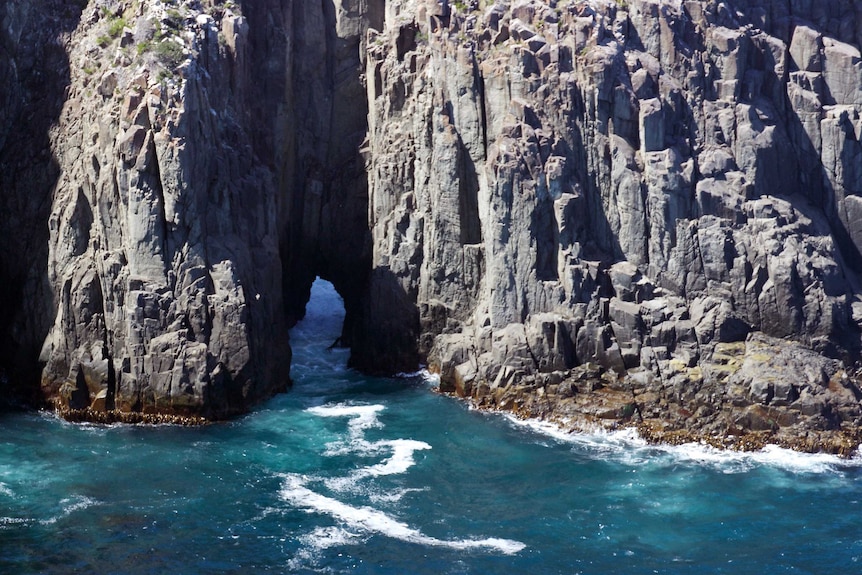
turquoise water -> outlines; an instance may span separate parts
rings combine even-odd
[[[525,574],[630,574],[651,573],[810,574],[862,572],[862,469],[859,461],[793,454],[777,449],[754,455],[720,454],[701,447],[652,448],[625,434],[568,437],[468,409],[463,403],[428,392],[431,384],[421,375],[390,379],[366,378],[344,368],[347,351],[324,349],[340,332],[339,302],[330,285],[317,281],[307,319],[292,332],[295,387],[242,419],[201,428],[70,425],[47,415],[0,413],[0,573],[194,574],[198,573]]]

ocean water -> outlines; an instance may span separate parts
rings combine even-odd
[[[364,377],[346,368],[347,350],[325,350],[340,332],[341,304],[331,285],[317,281],[306,319],[292,333],[295,387],[241,419],[200,428],[72,425],[45,414],[0,413],[0,573],[188,574],[321,573],[394,574],[813,574],[862,572],[862,462],[798,454],[776,449],[748,455],[717,452],[701,446],[651,447],[629,434],[568,436],[543,427],[469,409],[464,403],[429,392],[433,382],[421,374],[388,379]]]

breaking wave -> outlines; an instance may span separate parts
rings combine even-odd
[[[798,474],[814,474],[831,473],[854,467],[862,467],[862,457],[858,453],[849,459],[835,455],[802,453],[770,444],[758,451],[746,452],[719,449],[702,443],[688,443],[680,445],[649,444],[631,428],[612,431],[597,430],[589,433],[567,432],[551,423],[534,420],[522,420],[506,413],[506,418],[515,426],[526,428],[548,437],[577,446],[585,452],[604,457],[610,456],[625,464],[638,465],[646,463],[675,465],[681,463],[705,466],[726,473],[742,473],[759,466],[767,466]]]

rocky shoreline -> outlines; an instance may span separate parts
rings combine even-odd
[[[442,378],[436,391],[469,401],[476,409],[510,413],[520,419],[548,422],[567,432],[609,431],[632,427],[648,443],[676,445],[696,442],[720,449],[753,452],[771,444],[805,453],[828,453],[850,458],[862,443],[862,375],[795,342],[753,333],[745,341],[716,345],[709,360],[690,367],[673,360],[665,360],[653,367],[618,371],[591,362],[568,369],[554,369],[533,362],[533,356],[520,349],[516,340],[496,341],[506,349],[501,366],[472,359],[456,364],[461,356],[448,356],[448,361],[430,363],[429,370]],[[83,409],[55,406],[56,415],[71,422],[204,426],[212,421],[196,415],[110,410],[100,404]]]
[[[597,417],[587,413],[578,412],[574,413],[566,409],[556,410],[557,405],[551,404],[550,411],[543,409],[534,411],[529,399],[522,399],[523,403],[519,406],[503,406],[470,397],[465,399],[479,410],[511,413],[520,420],[534,420],[551,423],[562,431],[570,433],[589,433],[597,430],[612,431],[624,428],[634,428],[641,438],[654,445],[678,445],[697,443],[719,449],[746,452],[758,451],[770,444],[804,453],[824,453],[850,457],[856,453],[862,441],[862,430],[850,427],[834,431],[808,431],[800,433],[770,430],[756,431],[742,430],[732,433],[733,427],[723,432],[706,432],[700,429],[678,428],[676,423],[660,418],[641,419],[637,416]],[[586,402],[594,401],[594,406],[607,406],[608,398],[593,395],[587,398]],[[621,402],[616,405],[622,414],[630,408],[637,412],[636,402]],[[440,390],[443,394],[457,396],[457,394]]]
[[[159,413],[128,412],[118,410],[100,411],[89,408],[79,409],[58,408],[54,411],[60,418],[73,423],[90,423],[110,425],[119,423],[126,424],[165,425],[173,425],[189,427],[208,425],[211,421],[203,417],[191,415],[183,415]]]
[[[290,382],[288,328],[302,316],[314,276],[331,280],[345,301],[342,341],[351,348],[351,365],[369,373],[409,372],[422,362],[438,366],[444,387],[483,406],[585,424],[641,425],[645,436],[796,445],[803,450],[848,451],[862,424],[857,366],[862,356],[862,26],[862,6],[856,1],[730,0],[335,0],[331,2],[94,0],[85,2],[23,0],[0,5],[0,76],[9,88],[0,95],[0,223],[7,232],[0,258],[0,395],[65,408],[76,418],[101,418],[103,410],[230,417],[286,388]]]
[[[828,453],[848,457],[854,454],[862,441],[859,398],[862,381],[858,373],[848,374],[839,362],[832,361],[791,342],[753,334],[747,341],[718,347],[711,362],[702,362],[696,369],[667,364],[657,372],[666,374],[663,379],[644,369],[623,374],[590,363],[568,370],[533,372],[523,367],[504,367],[493,381],[462,377],[464,370],[449,370],[453,377],[442,377],[439,391],[468,400],[476,409],[509,412],[519,418],[549,422],[568,432],[585,432],[632,427],[646,441],[656,444],[702,443],[720,449],[755,452],[769,444],[808,453]],[[431,368],[440,374],[442,365],[436,364]]]

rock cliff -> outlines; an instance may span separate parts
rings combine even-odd
[[[328,0],[324,2],[101,0],[73,3],[32,0],[0,6],[0,76],[10,88],[0,95],[0,215],[9,239],[0,251],[4,394],[50,401],[64,408],[221,417],[239,411],[289,384],[288,326],[301,317],[313,277],[329,278],[344,297],[347,314],[343,335],[356,368],[380,373],[411,370],[422,361],[441,373],[441,386],[479,404],[580,427],[637,422],[647,437],[741,437],[778,441],[805,449],[844,449],[858,440],[862,397],[854,371],[860,357],[862,238],[862,55],[862,7],[851,1],[620,0],[544,1]]]
[[[407,297],[403,318],[385,335],[393,342],[418,341],[416,352],[441,374],[441,385],[481,404],[580,426],[636,421],[652,436],[689,429],[698,438],[766,432],[775,440],[804,448],[821,440],[820,430],[843,430],[853,436],[860,421],[859,388],[844,369],[859,359],[859,224],[858,165],[862,72],[858,51],[862,10],[853,2],[686,2],[635,0],[628,2],[388,2],[385,30],[370,33],[368,59],[370,224],[373,235],[373,279],[384,285],[396,283]],[[822,356],[782,340],[795,339]]]
[[[52,147],[51,136],[64,103],[70,72],[67,39],[78,24],[81,6],[65,2],[35,2],[23,1],[0,3],[0,112],[0,223],[4,237],[0,247],[0,394],[5,399],[22,399],[29,402],[39,401],[39,352],[52,318],[51,287],[47,280],[48,234],[48,217],[51,207],[51,194],[59,175],[59,164]]]
[[[3,302],[27,316],[3,332],[16,348],[26,351],[23,367],[8,361],[8,380],[20,386],[37,359],[42,368],[38,395],[64,408],[220,416],[244,410],[249,403],[286,386],[289,357],[281,282],[279,199],[271,159],[255,153],[278,127],[260,121],[248,110],[267,85],[252,84],[258,62],[250,65],[249,23],[226,8],[132,2],[33,3],[6,3],[7,16],[13,25],[20,21],[25,32],[6,60],[13,73],[25,62],[32,89],[11,92],[7,112],[23,144],[7,139],[3,152],[4,199],[11,207],[3,213],[30,233],[10,234],[17,242],[9,251],[32,267],[3,262],[4,283],[17,293]],[[35,179],[12,163],[16,160],[29,170],[48,172]],[[47,60],[42,43],[53,47],[61,56]],[[40,102],[38,81],[46,76],[47,96]],[[31,153],[29,136],[45,148]]]

